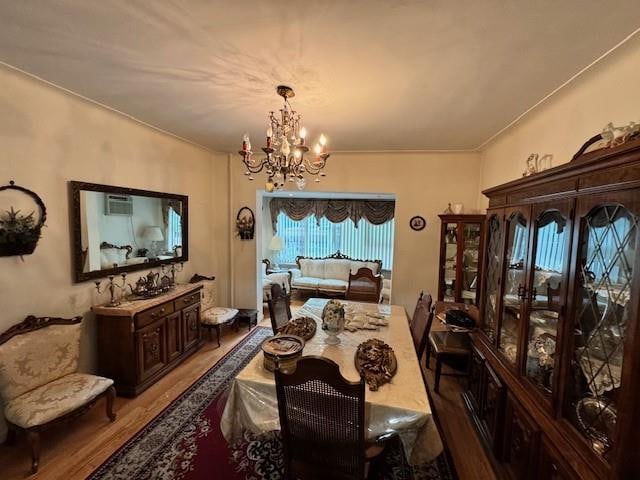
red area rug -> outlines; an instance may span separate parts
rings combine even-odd
[[[262,341],[272,334],[270,328],[257,327],[198,380],[87,478],[94,480],[202,480],[206,479],[235,480],[277,480],[282,478],[283,466],[282,447],[278,434],[274,432],[259,436],[246,433],[243,440],[232,446],[228,445],[220,430],[220,420],[226,402],[228,389],[234,377],[259,351]],[[452,479],[444,454],[427,465],[411,468],[406,464],[402,450],[398,444],[391,444],[375,466],[375,479]]]

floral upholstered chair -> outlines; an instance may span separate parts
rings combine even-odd
[[[107,416],[114,422],[113,403],[116,393],[111,379],[78,372],[82,317],[67,319],[30,316],[0,335],[0,395],[5,406],[4,412],[8,428],[7,443],[13,443],[18,432],[25,433],[32,452],[32,473],[38,470],[40,447],[40,430],[81,414],[96,402],[99,397],[105,396],[107,400]]]
[[[201,323],[202,327],[208,329],[211,335],[212,330],[216,330],[217,344],[220,347],[220,336],[222,325],[233,324],[236,320],[239,310],[233,308],[216,306],[216,292],[215,277],[208,277],[196,274],[191,278],[190,283],[198,283],[202,284],[201,319]]]

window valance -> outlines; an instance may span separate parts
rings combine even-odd
[[[318,223],[323,217],[334,223],[339,223],[351,218],[357,228],[360,219],[364,218],[373,225],[381,225],[394,218],[395,200],[371,200],[290,198],[272,198],[270,202],[271,217],[274,234],[277,230],[277,218],[280,212],[284,212],[289,218],[299,221],[314,214]]]

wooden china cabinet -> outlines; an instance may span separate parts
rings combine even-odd
[[[480,328],[472,336],[472,357],[468,390],[462,395],[500,478],[529,479],[640,479],[640,333],[637,328],[640,293],[638,222],[640,214],[640,139],[619,146],[587,153],[564,165],[484,191],[489,200],[486,222]]]
[[[439,214],[441,221],[440,254],[438,300],[478,305],[480,280],[482,277],[482,252],[484,233],[484,225],[485,215],[455,214]]]

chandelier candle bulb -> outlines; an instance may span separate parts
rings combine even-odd
[[[299,134],[300,140],[300,145],[303,146],[304,146],[305,142],[305,137],[306,139],[307,132],[305,127],[302,127],[300,130]]]

